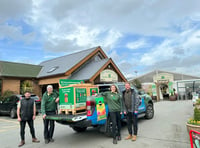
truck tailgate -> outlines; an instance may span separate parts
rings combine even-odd
[[[46,116],[46,119],[54,120],[59,121],[75,122],[76,122],[87,119],[87,114],[85,113],[80,113],[82,114],[73,115],[59,114],[54,115],[50,115]]]

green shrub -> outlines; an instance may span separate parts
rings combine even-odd
[[[198,121],[199,119],[200,121],[200,110],[195,107],[194,112],[194,120]]]

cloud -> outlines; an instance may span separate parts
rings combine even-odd
[[[88,48],[99,45],[108,49],[116,47],[119,40],[125,33],[134,34],[138,34],[156,36],[165,36],[163,37],[179,35],[179,32],[175,32],[171,30],[171,26],[176,25],[180,28],[183,23],[181,22],[187,17],[191,15],[193,16],[197,16],[200,3],[196,0],[182,3],[181,5],[171,0],[166,0],[161,2],[156,0],[154,1],[137,1],[127,0],[126,2],[119,0],[116,5],[112,4],[117,2],[111,0],[111,1],[105,3],[100,1],[92,1],[87,0],[82,3],[82,1],[68,1],[62,0],[56,1],[52,1],[40,0],[42,1],[33,0],[33,6],[26,20],[31,25],[40,31],[42,36],[41,40],[50,43],[54,46],[53,42],[56,44],[63,43],[63,41],[70,43],[65,46],[65,50],[72,47],[77,48],[77,47]],[[138,46],[142,46],[142,40],[134,47],[133,43],[128,44],[129,48],[135,48]],[[194,8],[192,9],[185,9],[187,8]],[[46,48],[50,50],[52,48]],[[45,45],[44,47],[49,47]]]
[[[0,3],[0,23],[5,22],[7,20],[14,19],[18,19],[22,18],[22,16],[26,15],[32,7],[32,0],[22,0],[18,1],[14,0],[15,1],[11,0],[1,0]]]
[[[14,1],[8,0],[6,1],[0,1],[0,40],[8,40],[11,42],[19,41],[17,42],[33,43],[40,42],[42,45],[42,49],[59,53],[64,53],[100,46],[108,53],[127,76],[133,74],[136,69],[140,67],[151,68],[159,67],[161,68],[182,70],[186,71],[186,68],[191,69],[198,66],[196,62],[199,54],[200,40],[200,14],[199,10],[200,0],[182,1],[182,2],[171,0],[151,0],[147,1],[143,0],[138,1],[128,0],[125,1],[121,0],[116,1],[112,0],[106,2],[95,0],[85,0],[84,3],[80,0],[73,1],[59,0],[55,1],[39,0],[26,0]],[[132,42],[127,43],[126,39],[130,39],[129,36],[139,36],[142,38]],[[25,34],[28,25],[33,30]],[[183,68],[184,62],[188,62],[189,67]],[[147,50],[138,50],[136,54],[136,49],[150,48]],[[27,26],[21,25],[22,20]],[[127,48],[132,51],[127,53]],[[151,40],[151,37],[159,40]]]
[[[0,38],[1,40],[6,39],[12,40],[15,41],[24,41],[25,43],[29,43],[33,41],[35,38],[35,33],[31,32],[32,33],[23,34],[22,30],[23,30],[21,26],[13,26],[6,24],[4,25],[0,25]]]
[[[196,68],[200,66],[199,61],[200,57],[200,53],[199,49],[200,45],[200,38],[198,38],[200,31],[195,29],[193,31],[192,29],[181,33],[177,38],[168,39],[164,40],[161,44],[156,47],[151,49],[149,52],[144,54],[140,61],[140,64],[145,66],[147,71],[150,71],[156,69],[160,69],[178,72],[188,74],[195,75],[199,75],[200,73],[200,72],[195,71],[194,68]],[[193,71],[195,73],[190,73]]]
[[[126,46],[128,48],[134,50],[134,49],[143,48],[147,46],[147,44],[145,40],[143,39],[139,39],[139,40],[132,42],[127,43]]]

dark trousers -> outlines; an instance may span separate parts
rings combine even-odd
[[[120,136],[121,124],[121,119],[120,112],[110,112],[110,115],[112,123],[112,130],[113,138],[116,138],[116,136]]]
[[[134,129],[134,135],[137,135],[138,127],[138,120],[137,115],[133,114],[135,113],[129,112],[127,114],[127,125],[129,134],[132,135],[133,134],[132,129]]]
[[[32,138],[35,138],[35,135],[34,124],[33,120],[29,120],[25,121],[20,121],[20,132],[21,140],[25,140],[25,131],[26,121],[28,123],[30,130],[30,132],[32,136]]]
[[[44,139],[52,139],[53,137],[54,130],[55,126],[55,124],[54,120],[45,119],[43,120],[44,124]],[[46,112],[46,115],[54,115],[57,113],[53,111],[54,112]]]

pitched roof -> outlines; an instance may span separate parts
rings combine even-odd
[[[38,65],[27,64],[19,63],[10,62],[4,61],[0,61],[0,76],[14,77],[18,77],[35,78],[37,76],[42,67]]]
[[[65,73],[74,67],[91,54],[91,53],[100,48],[99,46],[97,47],[92,48],[85,50],[83,50],[79,52],[74,53],[60,57],[45,61],[39,64],[43,67],[42,68],[40,72],[37,77],[39,78],[49,76],[63,74]],[[106,57],[106,55],[103,56]]]
[[[108,58],[106,59],[104,59],[100,61],[93,61],[89,63],[83,67],[77,72],[73,74],[72,75],[69,79],[85,80],[89,80],[92,76],[94,76],[97,71],[102,68],[102,66],[106,64],[109,60]]]
[[[160,70],[156,70],[152,71],[143,75],[137,77],[132,80],[137,79],[142,83],[153,82],[153,76],[160,73],[168,73],[173,74],[174,78],[174,81],[183,80],[199,79],[200,79],[200,77],[188,75],[180,73],[166,71]],[[132,81],[131,79],[130,81]]]

